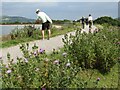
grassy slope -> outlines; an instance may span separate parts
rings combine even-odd
[[[9,40],[1,42],[0,43],[0,48],[3,47],[1,48],[11,47],[9,46],[14,46],[20,43],[29,42],[34,40],[38,40],[42,38],[42,36],[40,36],[39,39],[35,39],[31,37],[27,38],[22,37],[22,38],[14,40]],[[68,28],[70,27],[66,28],[62,29],[64,30],[57,29],[59,30],[54,30],[53,33],[51,29],[52,34],[51,37],[54,37],[58,35],[62,35],[68,32],[73,31],[75,30],[72,28]],[[45,35],[45,38],[47,38],[47,35]]]

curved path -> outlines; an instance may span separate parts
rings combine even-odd
[[[64,37],[64,35],[61,35],[59,36],[54,37],[49,39],[51,40],[44,39],[46,40],[37,40],[30,42],[29,43],[29,50],[31,51],[33,46],[34,46],[35,43],[38,47],[38,49],[42,48],[43,49],[47,52],[45,53],[48,53],[52,51],[54,49],[58,49],[62,47],[63,47],[62,37],[63,39]],[[14,62],[16,62],[18,56],[20,59],[23,55],[20,49],[20,45],[16,45],[18,46],[7,47],[9,48],[3,48],[2,51],[2,59],[5,64],[7,64],[7,53],[10,53],[11,59],[14,59]],[[67,34],[69,35],[70,33],[73,34],[75,33],[73,32],[71,32]]]
[[[62,47],[63,47],[62,37],[63,39],[64,37],[64,35],[61,35],[59,36],[54,37],[49,39],[51,40],[44,39],[46,40],[38,40],[30,42],[29,43],[29,50],[31,51],[33,46],[34,46],[35,43],[38,47],[39,50],[41,48],[46,50],[46,53],[48,53],[52,51],[54,49],[52,48],[57,49],[58,49]],[[3,63],[7,64],[7,53],[10,53],[11,57],[12,60],[13,58],[15,63],[17,60],[16,60],[18,56],[19,58],[23,57],[23,55],[20,49],[19,48],[20,45],[16,45],[18,46],[7,47],[9,48],[4,48],[0,51],[2,52],[2,57]],[[81,33],[85,32],[88,33],[88,27],[84,28],[86,29],[82,29]],[[73,35],[75,34],[75,31],[69,33],[67,34],[70,35],[70,33]],[[94,31],[96,27],[94,25],[92,31],[93,32]]]

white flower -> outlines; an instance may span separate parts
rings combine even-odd
[[[68,63],[67,62],[66,67],[69,67],[70,65],[70,63]]]
[[[28,59],[25,58],[24,60],[27,64],[28,63]]]
[[[59,64],[59,60],[56,60],[52,63],[56,64]]]
[[[6,73],[8,74],[12,72],[11,70],[7,70]]]
[[[65,52],[61,55],[66,56],[68,54]]]
[[[39,68],[36,68],[35,70],[36,72],[39,71]]]

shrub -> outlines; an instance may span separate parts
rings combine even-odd
[[[104,17],[96,18],[98,19],[94,20],[94,23],[98,24],[102,24],[106,23],[110,25],[116,26],[120,26],[120,21],[117,19],[113,19],[112,17],[106,16],[102,16]]]
[[[17,58],[17,60],[18,60],[16,64],[14,64],[10,57],[10,54],[8,54],[8,58],[9,64],[7,65],[2,64],[2,88],[44,88],[42,87],[49,88],[53,88],[66,87],[70,86],[70,85],[80,69],[79,67],[74,66],[72,62],[68,62],[70,61],[66,58],[65,58],[67,54],[63,53],[63,55],[61,52],[60,57],[62,58],[54,58],[54,56],[53,57],[52,59],[46,58],[49,57],[45,54],[45,50],[42,49],[38,50],[38,47],[34,44],[35,45],[31,48],[33,49],[31,52],[28,50],[29,44],[22,44],[20,47],[21,51],[23,52],[24,58]],[[55,55],[55,51],[54,53],[52,55]]]
[[[65,38],[63,40],[65,49],[68,54],[70,61],[72,61],[76,64],[78,64],[83,68],[95,68],[102,72],[102,73],[106,73],[110,71],[110,69],[114,66],[117,61],[118,55],[118,45],[114,44],[117,42],[118,42],[118,35],[117,37],[118,33],[117,34],[118,30],[114,31],[116,30],[108,31],[110,30],[103,30],[98,33],[90,34],[81,34],[80,31],[76,31],[76,32],[75,36],[69,35],[71,36],[65,35]]]

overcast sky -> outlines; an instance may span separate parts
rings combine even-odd
[[[69,19],[73,20],[81,18],[82,16],[87,17],[88,17],[89,14],[92,14],[93,18],[97,18],[103,16],[110,16],[114,18],[117,18],[118,16],[118,2],[2,2],[2,5],[0,5],[0,8],[2,8],[2,15],[15,16],[21,16],[29,18],[33,18],[35,19],[37,17],[35,12],[38,7],[41,11],[47,12],[45,13],[47,14],[53,19]],[[51,0],[47,0],[49,1]]]
[[[0,0],[3,2],[119,2],[119,0]]]

